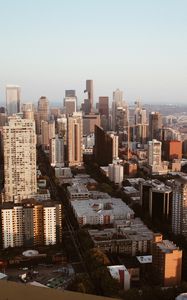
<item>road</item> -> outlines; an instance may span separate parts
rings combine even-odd
[[[65,223],[64,229],[63,232],[65,234],[66,238],[69,238],[74,246],[75,252],[77,256],[78,261],[71,262],[74,263],[81,263],[83,271],[89,275],[89,273],[87,267],[85,263],[85,254],[82,248],[78,238],[78,234],[77,230],[79,229],[77,222],[71,210],[71,209],[67,195],[66,189],[62,187],[59,187],[55,179],[54,171],[50,165],[49,161],[47,157],[40,147],[37,151],[37,159],[40,170],[42,174],[43,175],[48,176],[49,181],[49,187],[52,200],[60,202],[62,202],[63,206],[64,219]]]

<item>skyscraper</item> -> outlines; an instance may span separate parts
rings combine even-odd
[[[99,102],[98,107],[99,113],[101,117],[101,126],[104,130],[108,130],[109,128],[109,97],[99,97]]]
[[[26,119],[30,119],[34,120],[34,116],[35,108],[33,104],[31,103],[24,103],[21,108],[21,109],[23,113],[23,118]]]
[[[50,150],[49,152],[50,156],[50,160],[51,166],[56,167],[63,167],[64,165],[64,142],[63,138],[56,135],[54,139],[53,137],[50,141]]]
[[[100,127],[96,125],[95,128],[95,142],[94,153],[96,162],[101,166],[107,166],[107,165],[112,163],[114,158],[115,159],[118,158],[118,136],[113,133],[107,133]]]
[[[36,114],[36,120],[37,130],[37,134],[40,134],[41,132],[41,123],[42,121],[46,121],[46,123],[49,119],[49,103],[48,99],[44,96],[40,97],[40,98],[38,102],[38,114]]]
[[[127,104],[123,99],[123,92],[118,89],[117,90],[113,92],[112,112],[112,130],[115,131],[122,131],[127,130],[128,122],[128,117],[129,119],[128,112],[128,108]]]
[[[101,96],[103,97],[99,97],[99,112],[101,116],[104,115],[107,117],[108,120],[109,114],[109,97]]]
[[[4,156],[4,171],[5,185],[4,183],[5,191],[5,201],[14,201],[12,200],[20,201],[21,199],[29,197],[37,192],[36,171],[36,144],[35,123],[33,120],[23,119],[16,117],[10,117],[8,126],[3,126],[3,134]]]
[[[100,115],[95,113],[89,113],[91,114],[87,114],[83,115],[83,135],[88,135],[94,133],[95,127],[95,125],[100,126]]]
[[[6,88],[6,105],[7,115],[10,116],[19,112],[20,112],[20,92],[21,90],[19,86],[13,85],[7,85]]]
[[[51,139],[55,137],[55,121],[51,121],[47,122],[45,121],[41,121],[41,142],[43,149],[47,150],[49,149],[50,141]]]
[[[76,91],[74,90],[65,90],[65,97],[76,97]]]
[[[149,138],[150,140],[155,139],[159,139],[160,141],[161,136],[162,120],[162,114],[161,116],[160,112],[151,112],[149,115]]]
[[[157,165],[161,165],[161,147],[162,143],[161,142],[154,139],[153,140],[148,142],[148,164],[152,166]]]
[[[75,111],[76,113],[77,107],[77,99],[76,95],[75,90],[67,90],[65,91],[64,106],[64,113],[68,115],[70,115],[74,113]]]
[[[92,112],[93,112],[93,80],[86,80],[86,90],[84,92],[86,93],[87,91],[88,97],[84,102],[83,109],[83,111],[87,114],[88,114]]]
[[[83,127],[82,114],[80,113],[74,113],[73,115],[68,117],[67,132],[67,144],[68,160],[69,166],[77,166],[82,164],[83,158]]]
[[[187,239],[187,178],[185,177],[181,177],[177,179],[175,179],[175,180],[173,188],[172,210],[172,230],[174,234],[181,234],[185,236]]]

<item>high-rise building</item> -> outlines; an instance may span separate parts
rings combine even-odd
[[[20,92],[21,90],[19,86],[13,85],[7,85],[6,88],[6,105],[7,115],[10,116],[19,112],[20,112]]]
[[[95,142],[94,153],[96,162],[101,166],[107,166],[107,165],[112,163],[114,158],[115,159],[118,158],[118,136],[111,132],[107,133],[100,127],[99,126],[95,126]]]
[[[5,126],[6,123],[7,117],[5,113],[0,113],[0,127]]]
[[[174,234],[181,234],[185,236],[187,239],[187,178],[185,177],[181,177],[177,179],[175,179],[175,180],[173,188],[172,210],[172,230]]]
[[[126,106],[122,107],[116,107],[115,114],[115,131],[120,132],[128,131],[128,107]]]
[[[83,127],[82,114],[80,113],[74,113],[73,115],[68,117],[67,130],[67,146],[68,160],[69,166],[77,166],[82,164],[83,160]]]
[[[66,115],[71,115],[76,112],[77,101],[76,97],[65,97],[64,100],[64,111]]]
[[[38,113],[36,122],[37,120],[38,122],[38,131],[40,132],[36,132],[40,134],[41,132],[41,123],[42,121],[46,121],[46,123],[49,119],[49,103],[48,99],[44,96],[40,97],[40,98],[38,102]]]
[[[162,121],[162,114],[161,116],[160,112],[151,112],[149,115],[149,139],[151,140],[156,139],[160,140],[161,138]]]
[[[48,206],[44,207],[43,211],[44,219],[44,241],[45,245],[52,245],[56,244],[56,208],[52,205],[53,206]]]
[[[62,138],[57,135],[56,135],[54,139],[53,137],[50,141],[50,150],[49,148],[50,160],[51,166],[56,167],[63,167],[64,165],[64,142],[63,138]]]
[[[146,109],[142,108],[140,101],[136,101],[135,104],[134,119],[133,133],[133,141],[143,144],[147,142],[148,132],[148,127],[146,113]]]
[[[154,240],[152,247],[152,259],[153,269],[155,272],[155,276],[159,278],[158,279],[161,285],[165,287],[175,286],[180,285],[181,281],[182,263],[182,250],[181,250],[172,242],[168,240],[163,240],[161,235],[156,234]]]
[[[182,139],[181,132],[178,130],[173,128],[163,127],[162,126],[161,135],[162,141],[181,141]]]
[[[23,106],[22,107],[21,109],[23,113],[23,118],[25,119],[29,119],[34,120],[35,107],[34,106],[32,103],[25,103],[21,105]]]
[[[64,139],[64,145],[67,145],[67,117],[65,115],[62,117],[57,119],[57,134]]]
[[[168,222],[169,225],[171,225],[172,205],[172,191],[171,187],[168,186],[161,182],[157,180],[149,180],[141,183],[140,193],[141,199],[141,205],[144,212],[150,215],[150,217],[154,220],[159,220],[162,222]]]
[[[58,203],[46,202],[40,203],[32,199],[27,199],[20,204],[6,203],[0,205],[0,227],[1,243],[0,248],[17,247],[25,246],[27,247],[31,247],[39,245],[53,245],[62,242],[62,205]]]
[[[47,122],[45,121],[41,121],[41,143],[44,150],[48,150],[49,149],[50,141],[51,139],[55,137],[55,121],[51,121]]]
[[[3,208],[5,209],[1,210],[1,224],[2,236],[2,240],[3,248],[14,247],[14,236],[13,232],[14,232],[13,228],[14,220],[14,214],[13,210],[8,208]]]
[[[105,97],[101,96],[103,97],[99,97],[98,109],[101,119],[101,126],[105,131],[109,130],[109,97]]]
[[[108,175],[109,173],[109,179],[116,184],[120,184],[119,185],[122,183],[124,176],[124,170],[123,165],[116,163],[112,163],[114,164],[109,164]]]
[[[23,103],[21,107],[21,111],[23,112],[26,111],[30,110],[28,111],[33,111],[34,113],[35,109],[34,104],[32,103]]]
[[[116,89],[113,93],[113,103],[114,101],[117,105],[118,106],[123,106],[123,91],[121,91],[118,89]]]
[[[171,161],[175,159],[182,159],[182,142],[180,141],[176,141],[172,140],[174,141],[166,141],[162,142],[163,148],[163,158],[166,160]]]
[[[155,139],[152,139],[154,140],[148,142],[148,163],[150,166],[159,165],[160,167],[161,163],[161,147],[162,143],[159,141]]]
[[[146,109],[142,108],[140,101],[139,100],[135,102],[134,120],[134,124],[136,125],[141,124],[147,124]]]
[[[76,91],[74,90],[65,90],[65,97],[76,97]]]
[[[88,94],[88,98],[84,100],[84,104],[82,106],[83,112],[87,114],[94,112],[93,111],[93,80],[86,80],[86,90],[84,92]]]
[[[4,183],[5,191],[5,201],[11,201],[15,200],[19,201],[24,198],[28,198],[29,197],[37,192],[36,171],[36,145],[35,122],[32,120],[22,119],[18,117],[10,117],[8,126],[3,126],[3,134],[4,156],[4,171],[5,185]]]
[[[114,159],[114,160],[119,158],[119,139],[118,135],[113,132],[109,132],[107,133],[110,137],[111,139],[112,137],[112,159]]]
[[[108,120],[109,114],[109,97],[103,96],[101,97],[99,97],[99,105],[98,110],[99,108],[99,114],[102,115],[100,116],[105,115]]]
[[[83,135],[89,135],[93,133],[94,133],[95,127],[95,125],[100,126],[100,115],[95,113],[89,113],[91,114],[87,114],[83,115]]]
[[[124,100],[123,99],[123,92],[118,89],[117,90],[113,92],[112,112],[112,130],[115,131],[122,131],[127,130],[129,116],[128,115],[128,107]]]

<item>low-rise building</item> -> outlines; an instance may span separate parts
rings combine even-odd
[[[119,281],[121,285],[124,290],[129,290],[130,288],[130,275],[127,269],[124,265],[117,265],[113,266],[109,266],[107,267],[110,273],[113,278],[118,280]]]
[[[88,231],[93,242],[95,247],[99,247],[102,251],[112,253],[120,253],[132,256],[147,254],[151,254],[151,247],[153,239],[153,232],[147,228],[147,226],[138,218],[128,220],[122,220],[116,221],[113,228],[107,228],[102,230],[92,229]]]
[[[109,198],[105,199],[87,199],[87,201],[79,200],[77,200],[71,201],[72,208],[79,224],[82,226],[88,224],[92,225],[101,224],[112,224],[117,220],[130,220],[135,217],[134,216],[134,211],[125,204],[121,199],[117,198]]]
[[[71,201],[74,200],[85,200],[89,199],[90,195],[90,194],[86,186],[82,184],[82,185],[77,184],[73,184],[72,186],[67,187],[68,194],[69,198]]]

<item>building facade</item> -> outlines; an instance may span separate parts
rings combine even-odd
[[[77,166],[82,164],[83,160],[83,127],[82,114],[78,113],[76,113],[71,116],[68,117],[67,130],[67,142],[68,158],[68,162],[69,166]]]
[[[20,96],[21,90],[19,86],[11,85],[7,85],[6,88],[6,107],[7,115],[10,116],[19,112],[20,112]]]
[[[21,199],[29,197],[37,192],[36,171],[36,143],[35,124],[33,120],[22,119],[18,117],[9,117],[9,125],[3,127],[3,136],[4,158],[4,175],[5,181],[4,185],[5,191],[5,201],[21,201]]]

